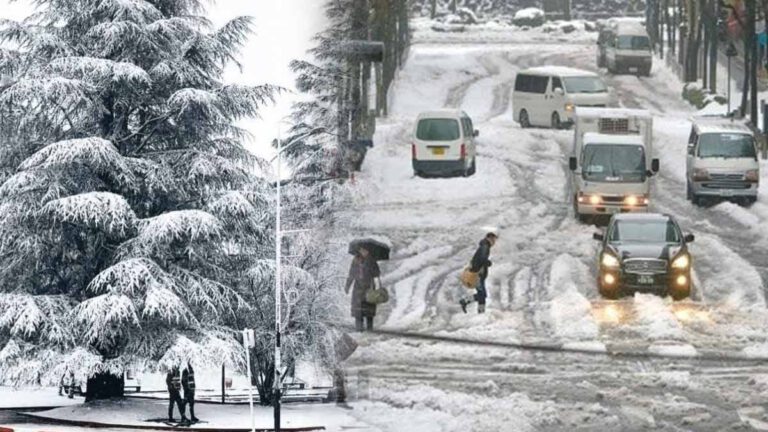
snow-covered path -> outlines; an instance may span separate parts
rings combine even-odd
[[[357,185],[352,235],[378,234],[392,239],[395,257],[383,265],[383,282],[393,296],[376,318],[381,328],[488,341],[542,343],[587,350],[686,356],[740,355],[765,357],[768,352],[768,318],[764,294],[768,271],[768,198],[764,193],[750,210],[724,203],[712,208],[696,208],[684,200],[684,153],[692,110],[679,99],[679,81],[664,68],[657,67],[651,78],[605,76],[625,106],[648,108],[655,114],[655,150],[663,165],[654,190],[654,210],[675,214],[685,229],[698,235],[694,245],[696,293],[694,300],[676,303],[647,294],[615,302],[600,300],[595,290],[593,227],[577,223],[569,212],[566,160],[570,150],[572,131],[522,130],[511,119],[510,89],[517,71],[528,66],[557,64],[595,70],[592,44],[533,43],[501,45],[415,45],[393,88],[391,117],[379,123],[375,140]],[[537,353],[378,336],[362,336],[359,352],[350,360],[354,373],[378,384],[366,387],[372,412],[390,413],[402,410],[437,427],[418,430],[493,430],[510,418],[493,416],[496,403],[509,408],[512,418],[525,418],[516,430],[571,430],[583,420],[586,429],[605,426],[630,430],[656,426],[720,430],[762,414],[752,407],[765,390],[765,370],[752,363],[735,364],[668,359],[635,360],[564,353]],[[412,176],[410,164],[410,131],[417,112],[445,106],[460,107],[471,115],[480,131],[478,173],[471,178],[423,179]],[[458,271],[466,264],[487,227],[497,227],[501,237],[492,252],[488,314],[463,314],[456,303],[464,291],[457,282]],[[449,427],[439,421],[444,413],[486,418]],[[464,406],[464,393],[483,396],[473,408]]]

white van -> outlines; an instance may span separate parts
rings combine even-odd
[[[513,97],[514,119],[524,128],[532,126],[548,126],[554,128],[559,128],[572,123],[575,106],[594,107],[605,107],[613,105],[612,96],[602,79],[595,73],[577,69],[562,67],[536,67],[519,72],[516,77]]]
[[[691,133],[689,137],[686,167],[687,181],[687,198],[697,205],[705,198],[732,199],[748,205],[754,203],[757,199],[760,175],[756,144],[753,132],[745,124],[722,118],[696,118],[693,122]]]
[[[472,119],[462,110],[446,109],[419,113],[414,129],[412,147],[412,165],[415,176],[456,174],[467,176],[474,174],[476,169],[476,146],[475,139],[480,133],[473,128]]]
[[[650,39],[644,26],[638,22],[626,22],[618,21],[611,26],[611,33],[605,42],[605,64],[610,73],[628,73],[649,76],[652,68],[652,56]]]

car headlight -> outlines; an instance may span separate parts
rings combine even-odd
[[[607,253],[603,253],[601,261],[601,264],[605,267],[611,268],[615,268],[619,267],[620,263],[617,257]]]
[[[624,202],[625,205],[631,206],[644,205],[648,205],[649,201],[647,197],[642,195],[637,196],[633,195],[632,195],[625,197]]]
[[[693,173],[693,180],[696,181],[705,181],[710,180],[710,176],[708,171],[706,169],[696,168]]]
[[[592,195],[580,194],[578,198],[578,202],[581,203],[588,203],[592,205],[598,205],[602,203],[602,199],[600,195]]]
[[[756,183],[760,182],[759,181],[759,170],[748,170],[745,174],[745,180],[749,182]]]
[[[564,107],[565,111],[569,112],[573,112],[574,108],[574,104],[572,103],[566,103]]]
[[[683,254],[675,258],[672,262],[672,268],[677,269],[687,269],[690,265],[690,258],[687,254]]]

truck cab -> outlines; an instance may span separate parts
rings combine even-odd
[[[647,212],[650,201],[650,180],[659,169],[659,160],[652,158],[652,116],[647,110],[577,108],[575,115],[574,145],[569,164],[572,173],[571,182],[573,193],[573,207],[575,216],[582,221],[595,216],[609,216],[620,213]]]
[[[712,118],[700,117],[694,119],[687,147],[686,167],[687,187],[687,198],[699,206],[705,199],[714,200],[733,200],[748,205],[757,201],[760,173],[755,136],[751,129],[741,122],[719,117]]]

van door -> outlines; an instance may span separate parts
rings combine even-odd
[[[551,92],[549,76],[533,76],[532,84],[533,84],[531,97],[532,117],[532,124],[539,126],[549,126],[550,124],[551,103],[550,98]]]
[[[606,66],[610,72],[616,68],[616,51],[615,47],[616,43],[616,36],[612,31],[605,43],[606,47],[605,55],[606,57]]]
[[[567,120],[566,114],[564,111],[566,97],[565,96],[565,90],[560,77],[556,77],[552,76],[551,81],[550,97],[549,102],[550,107],[549,115],[551,124],[551,117],[553,112],[557,112],[561,123]],[[560,93],[556,92],[556,89],[561,89]]]
[[[695,163],[696,145],[698,137],[695,128],[692,127],[691,132],[689,136],[687,147],[686,166],[686,178],[688,182],[692,182],[693,175],[693,171],[695,167]]]
[[[472,161],[474,161],[476,154],[476,143],[474,135],[474,127],[472,122],[470,118],[467,116],[463,118],[462,123],[464,127],[464,140],[466,147],[466,159],[467,163],[471,165]]]

